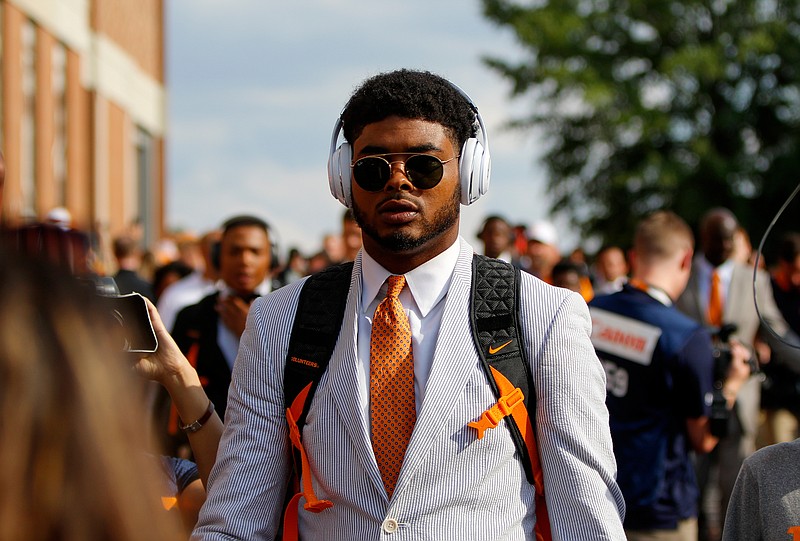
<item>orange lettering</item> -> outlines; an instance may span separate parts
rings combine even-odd
[[[319,366],[317,363],[303,359],[299,358],[293,356],[289,359],[293,362],[306,365],[311,367],[316,368]]]
[[[786,533],[792,535],[793,537],[793,541],[800,541],[800,526],[791,526],[793,527],[789,527]]]

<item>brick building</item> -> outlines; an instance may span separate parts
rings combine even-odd
[[[3,220],[13,223],[29,219],[41,220],[54,207],[66,207],[72,214],[74,227],[99,232],[106,240],[136,221],[141,224],[146,246],[161,237],[164,226],[164,139],[166,124],[166,94],[164,82],[164,0],[0,0],[0,147],[5,155],[6,167]]]

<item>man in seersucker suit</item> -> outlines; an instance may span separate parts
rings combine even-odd
[[[489,430],[481,440],[468,425],[496,402],[474,345],[468,321],[473,248],[459,236],[460,204],[469,204],[487,190],[489,169],[488,140],[477,110],[463,93],[445,79],[427,72],[400,70],[371,77],[352,95],[334,131],[329,167],[332,194],[353,211],[363,232],[363,248],[355,262],[343,323],[333,356],[316,392],[302,435],[315,495],[334,504],[318,514],[299,508],[299,533],[303,540],[437,539],[525,540],[534,538],[534,494],[507,430]],[[605,403],[605,375],[591,345],[589,311],[579,295],[550,286],[523,272],[519,306],[522,342],[535,381],[537,405],[535,422],[553,539],[623,540],[624,502],[615,480],[616,471]],[[209,496],[193,535],[194,540],[273,539],[280,526],[292,464],[284,401],[284,364],[302,280],[254,302],[235,363],[224,432],[209,483]],[[371,333],[378,320],[375,310],[387,300],[388,281],[400,285],[399,300],[411,334],[413,423],[398,475],[388,487],[383,466],[387,457],[375,450],[382,429],[372,408],[381,397],[372,394]],[[340,132],[346,142],[337,146]]]

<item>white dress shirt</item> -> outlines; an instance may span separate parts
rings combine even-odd
[[[443,314],[445,298],[459,254],[459,244],[457,240],[446,250],[434,258],[405,274],[407,286],[400,292],[400,300],[409,319],[412,335],[412,349],[414,364],[416,409],[419,414],[424,395]],[[388,285],[386,281],[392,274],[375,261],[366,251],[362,249],[362,274],[363,286],[358,325],[358,364],[359,400],[364,418],[369,420],[370,339],[373,315],[379,303],[385,298]]]
[[[217,328],[217,343],[229,367],[232,371],[237,356],[240,340],[240,336],[235,334],[225,325],[221,319],[218,319]],[[271,279],[266,279],[256,288],[255,292],[261,296],[265,295],[271,291]],[[221,279],[216,285],[220,292],[220,297],[236,295]]]
[[[716,268],[701,254],[696,259],[699,280],[698,293],[703,303],[703,307],[707,310],[710,297],[712,276],[714,271],[718,273],[720,280],[722,299],[722,305],[724,308],[730,285],[735,264],[733,260],[729,259]]]

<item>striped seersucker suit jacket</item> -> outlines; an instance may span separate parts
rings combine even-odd
[[[360,258],[356,261],[343,325],[331,362],[314,398],[303,433],[317,497],[331,500],[335,506],[316,515],[300,509],[300,536],[305,540],[533,540],[533,488],[527,481],[508,431],[499,426],[479,440],[467,424],[496,402],[475,351],[468,320],[472,248],[461,238],[460,254],[445,302],[443,317],[425,395],[393,497],[388,501],[371,447],[368,425],[358,405],[356,335],[361,292]],[[605,404],[605,375],[590,342],[590,318],[584,302],[577,294],[549,286],[523,272],[520,308],[522,335],[537,391],[536,425],[554,540],[623,540],[624,501],[615,481],[616,470]],[[210,481],[208,498],[193,536],[193,540],[272,540],[279,527],[291,465],[289,436],[284,413],[283,369],[300,286],[292,284],[261,299],[253,304],[234,370],[224,434]]]

